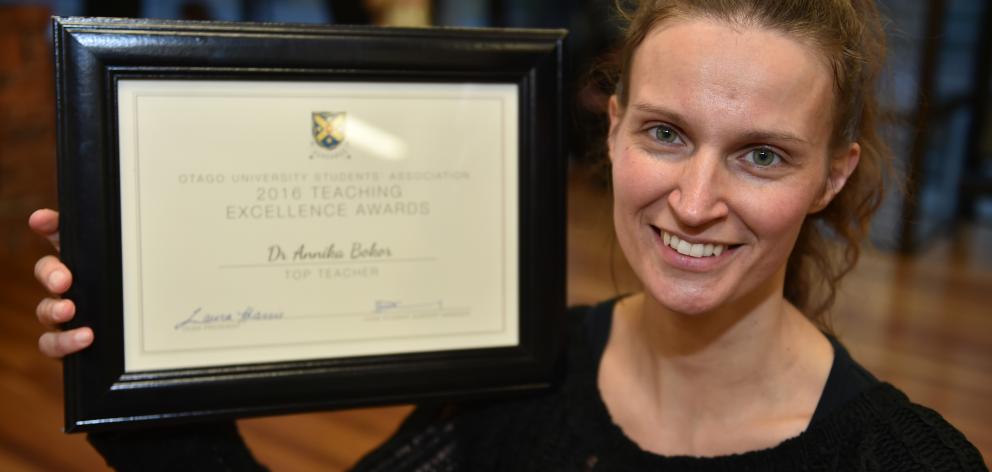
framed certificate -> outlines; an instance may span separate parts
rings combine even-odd
[[[74,431],[377,404],[474,397],[539,388],[549,384],[564,311],[564,162],[562,138],[562,31],[417,29],[58,18],[54,20],[58,121],[59,198],[62,258],[74,275],[75,326],[93,326],[95,344],[65,361],[66,431]]]

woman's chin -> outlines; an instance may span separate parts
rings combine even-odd
[[[655,303],[665,310],[673,313],[688,316],[702,316],[715,311],[724,304],[724,300],[720,297],[713,296],[712,293],[705,294],[680,292],[679,290],[668,289],[661,291],[646,291],[646,295]]]

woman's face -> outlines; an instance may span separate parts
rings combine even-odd
[[[857,162],[860,150],[856,144],[829,159],[833,104],[832,76],[829,68],[817,50],[776,32],[755,27],[735,28],[720,22],[699,19],[670,21],[650,32],[635,53],[628,86],[628,103],[622,110],[615,97],[611,101],[609,142],[615,200],[614,217],[619,243],[648,294],[672,311],[689,314],[704,313],[756,294],[781,296],[786,263],[806,215],[821,210],[839,190]]]

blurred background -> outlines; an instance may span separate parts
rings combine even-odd
[[[985,0],[881,0],[880,4],[887,18],[890,51],[881,93],[885,114],[884,127],[908,192],[891,192],[872,228],[873,247],[846,281],[832,316],[838,333],[857,358],[879,377],[904,389],[913,400],[939,410],[980,448],[988,463],[992,457],[992,272],[992,121],[990,65],[992,61],[992,3]],[[26,229],[27,216],[36,208],[56,207],[54,100],[50,15],[415,26],[550,27],[570,29],[569,89],[571,94],[569,205],[569,304],[591,303],[633,288],[632,279],[613,241],[609,192],[589,138],[602,122],[580,80],[596,58],[608,50],[618,31],[611,0],[149,0],[0,1],[0,470],[101,470],[105,465],[80,435],[62,435],[61,366],[36,352],[36,339],[43,329],[35,323],[34,307],[44,294],[31,277],[34,261],[52,249]],[[391,433],[410,405],[243,420],[239,426],[257,456],[274,470],[343,470]]]

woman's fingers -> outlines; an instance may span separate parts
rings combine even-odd
[[[79,351],[89,346],[93,341],[93,332],[88,326],[65,331],[52,331],[42,334],[38,341],[39,350],[48,357],[60,358]],[[66,292],[72,284],[72,274],[56,256],[48,255],[39,259],[34,268],[35,277],[49,292],[58,295]],[[39,322],[45,326],[52,327],[72,319],[76,313],[73,301],[54,298],[45,298],[37,305],[36,314]],[[55,248],[59,250],[59,213],[49,209],[40,209],[30,215],[28,225],[33,231],[49,240]]]
[[[93,341],[93,332],[88,326],[67,331],[55,332],[47,332],[41,335],[38,342],[39,350],[46,356],[54,358],[61,358],[65,356],[79,351],[89,346]]]
[[[74,317],[75,311],[75,307],[72,301],[63,299],[45,298],[38,305],[36,309],[36,314],[39,322],[43,325],[50,327],[69,321]]]
[[[59,250],[59,235],[58,231],[59,225],[59,213],[50,209],[39,209],[32,213],[29,218],[28,225],[33,231],[49,240],[56,249]]]
[[[59,259],[52,255],[47,255],[39,259],[35,266],[34,273],[37,280],[50,292],[54,294],[61,294],[67,291],[71,285],[72,281],[71,273]]]

